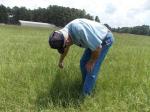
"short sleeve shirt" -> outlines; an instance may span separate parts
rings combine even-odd
[[[108,31],[107,27],[100,23],[86,19],[76,19],[72,21],[65,26],[64,29],[67,29],[72,40],[74,44],[75,44],[79,46],[84,48],[88,48],[92,50],[92,51],[96,50],[97,47],[101,47],[102,41],[105,37],[107,35]]]

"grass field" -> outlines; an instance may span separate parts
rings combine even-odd
[[[79,67],[79,61],[84,49],[74,46],[70,50],[69,54],[65,60],[65,68],[61,71],[57,66],[59,56],[57,51],[49,48],[48,41],[48,37],[50,33],[53,29],[35,28],[24,27],[18,26],[0,26],[0,112],[69,112],[150,112],[150,37],[146,36],[142,36],[127,34],[114,34],[115,38],[115,43],[108,54],[103,64],[94,90],[92,95],[88,97],[83,101],[79,98],[81,89],[81,75]]]

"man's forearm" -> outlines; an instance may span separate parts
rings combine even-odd
[[[101,51],[101,48],[97,48],[94,52],[93,50],[91,56],[90,61],[95,62],[98,58]]]
[[[62,54],[60,56],[59,63],[62,63],[66,55]]]
[[[88,72],[91,72],[92,71],[97,59],[98,59],[99,55],[101,51],[101,48],[97,48],[94,52],[93,50],[92,52],[90,60],[86,63],[86,68]]]
[[[59,63],[62,63],[69,50],[69,47],[65,48],[65,49],[64,53],[60,55]]]

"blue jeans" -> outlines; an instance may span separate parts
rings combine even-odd
[[[95,64],[92,71],[90,73],[88,72],[87,71],[85,66],[88,61],[90,60],[92,51],[91,50],[87,48],[88,49],[85,49],[84,53],[80,61],[80,67],[82,75],[83,90],[83,94],[86,95],[90,95],[91,92],[95,84],[98,74],[98,73],[100,70],[101,65],[106,55],[114,40],[112,33],[110,31],[110,34],[109,32],[103,41],[102,45],[102,49],[96,62],[95,63]]]

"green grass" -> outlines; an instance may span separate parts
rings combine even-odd
[[[0,26],[0,112],[35,112],[39,111],[44,112],[111,112],[150,112],[150,37],[146,36],[133,35],[129,34],[114,34],[115,38],[115,43],[110,50],[103,64],[94,90],[92,96],[88,97],[83,101],[80,97],[81,89],[81,75],[79,67],[79,61],[84,49],[74,46],[71,48],[69,53],[65,60],[65,68],[61,71],[57,66],[59,56],[56,50],[50,49],[48,43],[48,37],[50,33],[53,29],[38,28],[34,28],[15,26]]]

